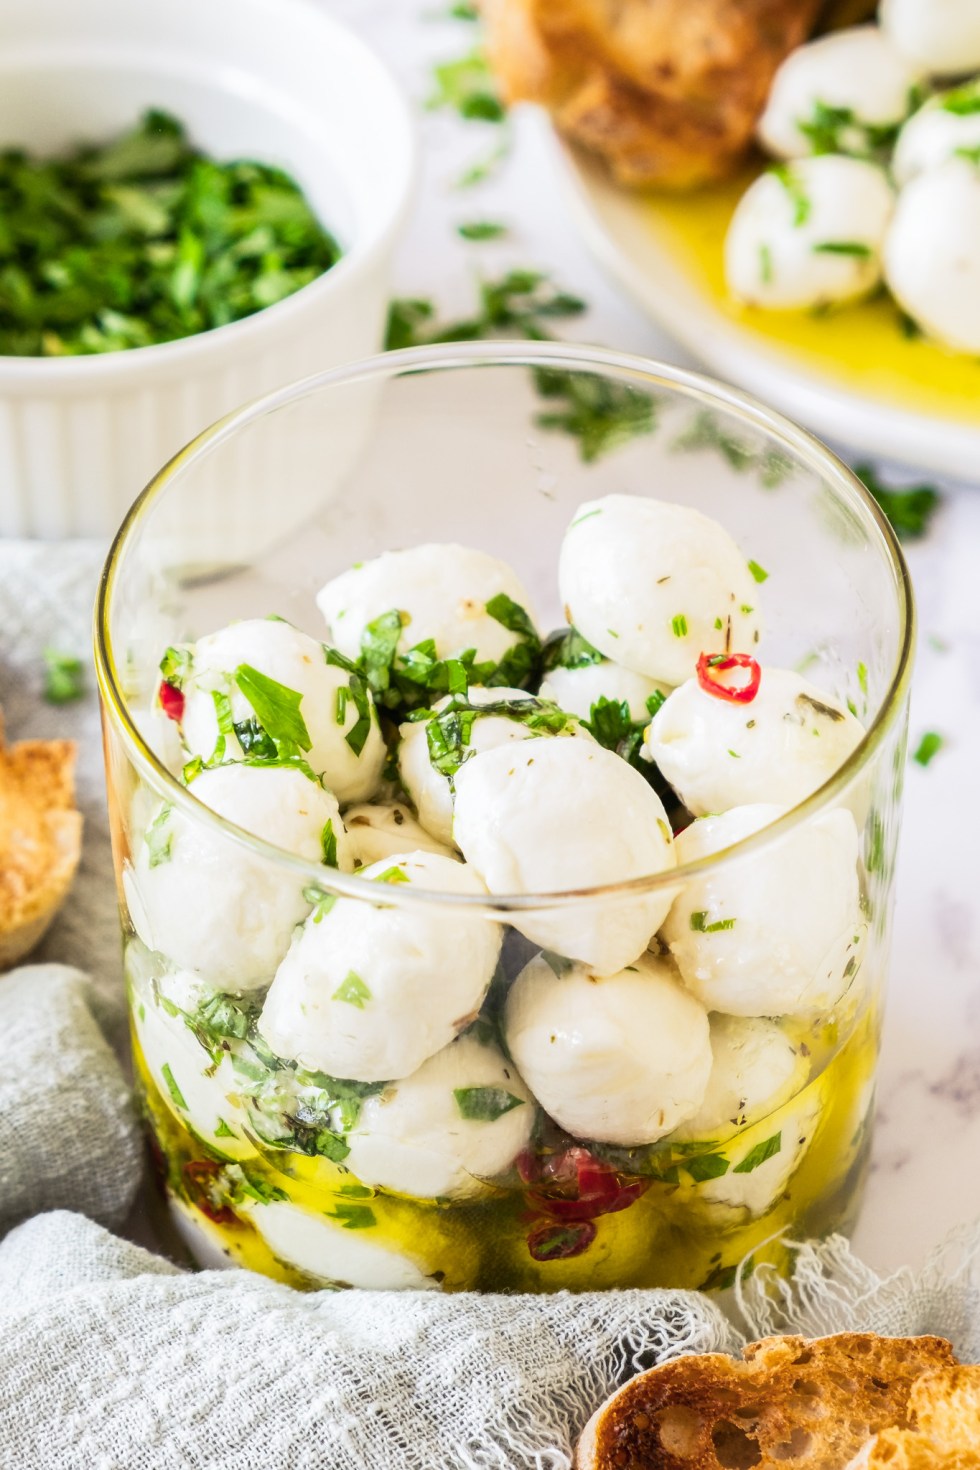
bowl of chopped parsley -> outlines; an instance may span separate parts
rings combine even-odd
[[[82,8],[62,0],[10,0],[0,22],[0,535],[110,535],[155,469],[207,424],[284,382],[377,350],[384,335],[389,263],[412,190],[415,148],[407,110],[389,74],[356,37],[304,0],[169,0],[167,4],[96,0]],[[310,475],[284,506],[279,479],[296,447],[283,446],[282,459],[254,461],[240,489],[241,512],[252,533],[263,536],[273,507],[278,523],[300,520],[326,485]],[[351,420],[338,427],[337,465],[349,458],[366,427]]]

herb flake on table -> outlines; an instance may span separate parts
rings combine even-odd
[[[427,102],[429,109],[452,108],[462,119],[496,123],[502,122],[507,112],[499,93],[496,82],[482,49],[478,47],[464,56],[436,64],[433,69],[434,89]]]
[[[913,760],[922,767],[927,767],[945,744],[945,738],[936,731],[930,731],[923,734],[912,756]]]
[[[927,534],[933,518],[941,503],[941,494],[935,486],[925,483],[901,489],[890,488],[883,485],[874,468],[867,463],[854,466],[854,471],[876,501],[892,525],[900,540],[911,541],[920,539]]]
[[[43,650],[44,676],[43,697],[49,703],[59,705],[73,702],[83,697],[85,690],[85,667],[80,659],[52,648],[47,648]]]

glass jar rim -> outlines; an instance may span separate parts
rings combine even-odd
[[[909,571],[895,532],[873,496],[853,472],[815,436],[746,393],[700,373],[631,354],[561,342],[497,341],[443,344],[382,353],[301,379],[240,407],[201,432],[163,466],[133,502],[110,547],[99,582],[94,619],[95,666],[105,718],[121,736],[130,760],[151,787],[190,820],[310,886],[375,904],[379,902],[376,882],[303,859],[240,828],[205,805],[163,765],[144,739],[132,715],[117,671],[109,625],[115,581],[132,539],[147,513],[166,493],[173,479],[257,419],[333,386],[483,366],[543,368],[613,373],[646,390],[667,389],[727,410],[750,427],[774,437],[801,463],[834,487],[882,551],[893,576],[899,621],[898,651],[884,695],[860,742],[828,780],[772,823],[718,851],[668,870],[612,883],[557,892],[480,895],[452,894],[407,884],[385,885],[384,905],[404,909],[444,908],[505,922],[509,913],[558,910],[588,901],[620,901],[668,891],[775,844],[799,826],[828,809],[878,752],[903,704],[910,680],[915,640],[915,607]]]

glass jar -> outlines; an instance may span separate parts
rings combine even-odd
[[[889,524],[855,477],[813,437],[739,393],[685,371],[590,348],[505,343],[462,344],[390,354],[293,385],[221,421],[170,462],[136,502],[111,549],[99,595],[96,644],[136,1073],[161,1177],[177,1224],[199,1262],[235,1261],[294,1284],[531,1291],[642,1286],[725,1288],[743,1257],[783,1261],[775,1235],[817,1236],[852,1226],[867,1168],[906,738],[913,613],[908,573]],[[530,590],[542,631],[563,625],[555,572],[561,538],[580,503],[612,492],[675,502],[719,519],[754,565],[765,614],[762,666],[796,670],[862,720],[866,734],[819,790],[662,871],[608,887],[553,893],[447,892],[385,872],[385,885],[252,836],[195,793],[195,767],[160,699],[160,655],[237,620],[276,615],[321,640],[327,635],[314,596],[328,579],[389,549],[455,541],[504,559]],[[360,946],[364,967],[387,965],[388,1008],[375,1017],[392,1076],[340,1077],[304,1061],[302,1005],[291,1018],[302,1039],[279,1055],[260,1021],[271,981],[303,935],[329,969]],[[674,966],[673,954],[710,1014],[711,1051],[739,1061],[698,1114],[638,1143],[621,1116],[665,1072],[661,1125],[672,1107],[672,1035],[644,980]],[[540,1107],[532,1022],[517,1045],[507,1021],[517,975],[532,999],[562,985],[582,990],[584,1009],[560,1040],[565,1095],[619,1112],[618,1127],[590,1127],[576,1106]],[[597,1055],[606,1014],[591,1011],[590,973],[562,958],[563,937],[578,928],[626,933],[639,917],[661,934],[624,974],[614,1045]],[[254,531],[235,484],[241,464],[264,465],[269,499],[283,502],[282,540]],[[427,1009],[468,995],[479,971],[477,1014],[453,1015],[454,1043],[425,1032]],[[838,887],[833,901],[822,885],[821,844],[838,840]],[[355,969],[329,998],[365,1012]],[[315,494],[319,512],[296,531],[288,504]],[[782,977],[771,1004],[752,990],[760,974]],[[799,721],[843,718],[810,699]],[[828,951],[826,905],[839,911]]]

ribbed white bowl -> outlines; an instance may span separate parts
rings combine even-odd
[[[204,427],[248,400],[288,381],[379,349],[384,328],[390,259],[409,202],[414,175],[414,136],[408,109],[384,68],[358,39],[304,0],[11,0],[0,8],[0,144],[51,153],[82,140],[99,141],[130,126],[145,107],[162,107],[184,120],[195,143],[219,159],[250,157],[283,167],[295,178],[345,251],[338,265],[314,283],[253,317],[183,341],[100,356],[54,359],[0,357],[0,536],[110,536],[135,496],[158,468]],[[255,463],[245,454],[239,470],[241,511],[252,535],[280,534],[311,511],[318,492],[290,493],[288,444],[280,461]],[[332,476],[368,429],[365,421],[343,425]]]

